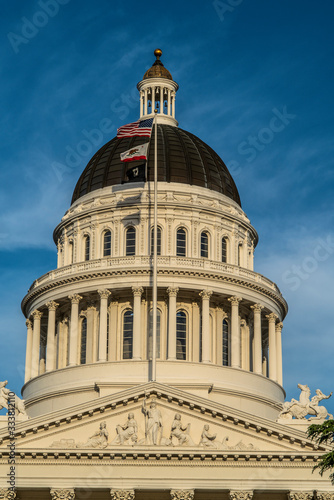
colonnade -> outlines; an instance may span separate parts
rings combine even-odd
[[[155,108],[158,108],[159,114],[165,114],[166,116],[170,116],[175,119],[175,90],[169,88],[162,84],[163,85],[151,85],[146,87],[140,91],[140,117],[149,115],[153,115]],[[167,101],[167,105],[166,114],[164,111],[164,102]],[[151,109],[149,109],[149,102],[151,102]],[[156,104],[159,103],[159,106]]]
[[[236,369],[245,369],[260,375],[265,375],[282,385],[282,344],[281,333],[283,325],[275,313],[263,314],[264,306],[257,303],[249,306],[248,325],[245,319],[241,319],[240,306],[243,301],[241,296],[224,297],[225,303],[230,305],[229,315],[224,304],[219,306],[219,317],[221,322],[228,318],[229,340],[229,366]],[[47,327],[46,342],[41,340],[41,319],[46,311],[34,310],[27,321],[26,382],[43,373],[67,366],[75,366],[80,364],[80,314],[80,302],[84,298],[78,294],[73,294],[64,299],[68,302],[69,320],[67,326],[67,318],[58,319],[62,327],[58,331],[59,337],[56,336],[57,310],[59,304],[53,300],[46,303],[47,313]],[[117,318],[110,322],[108,315],[119,313],[107,306],[111,293],[108,289],[98,290],[100,300],[99,309],[92,305],[84,312],[87,320],[86,363],[111,361],[122,358],[120,352],[112,356],[108,355],[108,349],[117,349],[114,345],[116,337],[108,335],[108,329],[113,329]],[[201,363],[212,363],[217,344],[212,332],[212,312],[215,305],[211,303],[213,292],[207,289],[199,292],[198,296],[201,303]],[[179,287],[169,287],[165,290],[167,294],[166,325],[166,359],[172,361],[177,360],[177,311],[181,309],[177,302],[179,291]],[[146,359],[143,355],[144,330],[142,319],[142,296],[145,288],[138,286],[132,286],[132,297],[133,326],[132,335],[132,359],[137,360]],[[200,314],[192,319],[192,328],[189,321],[187,329],[188,341],[196,342],[194,331],[199,329]],[[264,329],[268,334],[268,343],[269,356],[264,348]],[[99,310],[95,338],[93,333],[94,318]],[[215,304],[221,299],[214,294]],[[217,364],[224,364],[218,356]],[[251,323],[253,329],[248,328]]]

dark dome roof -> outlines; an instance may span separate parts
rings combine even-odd
[[[158,181],[165,182],[173,182],[204,187],[223,194],[233,200],[241,206],[239,194],[235,184],[226,166],[219,156],[206,144],[196,136],[175,126],[158,124]],[[126,172],[127,168],[142,165],[144,161],[135,161],[130,163],[121,163],[120,158],[120,153],[140,144],[147,142],[147,138],[139,137],[123,138],[119,139],[115,137],[101,148],[90,160],[78,181],[73,194],[72,203],[88,193],[98,189],[123,183],[127,181]],[[148,155],[147,176],[149,181],[153,181],[155,135],[153,126],[151,141]]]
[[[155,61],[150,69],[146,71],[145,76],[144,74],[143,81],[144,79],[155,78],[164,78],[168,79],[173,80],[171,73],[166,69],[160,59],[162,52],[159,48],[154,51],[154,55],[156,56],[156,61]]]

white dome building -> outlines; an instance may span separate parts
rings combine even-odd
[[[316,459],[326,448],[319,449],[306,438],[307,420],[277,420],[285,397],[282,381],[282,327],[288,306],[276,284],[254,271],[254,251],[259,237],[241,207],[238,191],[224,163],[213,150],[196,136],[179,128],[175,116],[175,95],[179,87],[160,60],[161,52],[157,49],[155,62],[138,84],[141,120],[151,118],[157,108],[157,132],[153,126],[147,162],[121,163],[120,154],[150,139],[141,137],[114,138],[95,154],[83,172],[75,188],[71,206],[53,233],[58,252],[58,268],[35,280],[22,302],[27,328],[27,345],[25,383],[22,391],[28,418],[18,416],[16,424],[17,490],[20,499],[177,499],[295,500],[334,499],[328,479],[311,473]],[[157,298],[156,361],[152,359],[153,208],[154,196],[153,183],[155,146],[157,150],[158,177],[157,216]],[[6,428],[0,428],[0,468],[6,476],[6,446],[10,436]],[[8,498],[3,482],[0,498]]]

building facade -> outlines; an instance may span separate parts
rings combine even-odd
[[[157,109],[157,145],[152,132],[147,162],[121,163],[120,154],[149,140],[142,137],[115,138],[102,147],[89,162],[76,185],[70,207],[53,233],[58,252],[58,267],[34,281],[22,303],[27,329],[25,384],[22,391],[25,404],[15,401],[15,494],[18,499],[175,499],[290,500],[334,499],[329,479],[312,473],[313,466],[326,447],[320,448],[306,438],[309,413],[322,422],[328,412],[318,403],[327,397],[319,391],[312,407],[307,386],[301,386],[301,400],[284,404],[282,363],[282,329],[288,306],[276,284],[254,271],[254,252],[259,238],[243,210],[234,181],[220,157],[198,137],[179,128],[175,112],[175,99],[178,86],[160,60],[161,51],[155,50],[156,61],[138,84],[141,120],[150,119]],[[158,165],[157,230],[157,303],[156,377],[152,377],[153,325],[152,283],[153,223],[153,169],[155,145]],[[0,467],[3,479],[8,474],[11,436],[4,417],[0,422]],[[0,482],[0,498],[14,498],[5,479]],[[2,400],[10,404],[6,383],[2,384]],[[295,409],[306,408],[306,415],[296,417]]]

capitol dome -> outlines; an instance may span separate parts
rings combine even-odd
[[[271,418],[276,417],[283,400],[281,346],[282,322],[287,312],[287,305],[277,286],[268,279],[254,271],[254,251],[258,241],[258,235],[243,210],[235,183],[220,157],[198,137],[179,128],[175,116],[175,96],[179,85],[164,74],[158,75],[154,68],[162,68],[158,49],[153,67],[137,85],[140,99],[140,121],[156,122],[150,137],[116,137],[103,146],[88,163],[76,185],[71,206],[53,233],[58,250],[57,268],[34,281],[22,303],[28,330],[26,381],[23,391],[29,413],[36,416],[51,406],[55,410],[151,381],[183,388],[200,395],[213,386],[211,397]],[[148,141],[148,161],[121,162],[120,154]],[[156,201],[157,259],[153,265],[154,205]],[[153,171],[155,149],[157,153],[157,196],[154,195]],[[157,312],[157,338],[153,333],[153,306]],[[156,361],[152,364],[152,351],[155,337],[157,342]],[[156,299],[152,296],[154,275],[157,279]],[[142,169],[142,178],[131,176],[131,172]]]
[[[158,182],[173,182],[203,187],[221,193],[241,205],[238,190],[226,166],[219,156],[206,144],[196,136],[175,126],[164,124],[158,124]],[[91,159],[80,177],[74,191],[72,203],[84,195],[98,189],[119,184],[126,182],[126,164],[122,163],[119,154],[144,142],[142,137],[122,138],[116,137],[103,146]],[[153,181],[153,169],[155,137],[153,128],[147,164],[147,181]],[[143,162],[137,161],[132,163],[133,167],[140,166]]]

